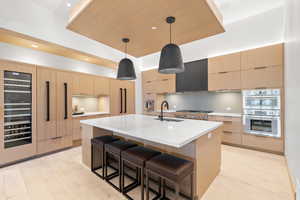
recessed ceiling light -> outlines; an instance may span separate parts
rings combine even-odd
[[[89,61],[89,58],[85,58],[86,61]]]
[[[71,3],[67,3],[67,7],[71,7]]]
[[[34,44],[30,45],[35,48],[38,48],[38,45]]]
[[[156,30],[158,28],[154,26],[153,25],[152,30]]]

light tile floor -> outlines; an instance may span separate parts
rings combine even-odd
[[[74,148],[65,151],[0,169],[0,200],[120,200],[125,199],[122,195],[105,182],[101,180],[97,177],[81,164],[81,148]],[[292,195],[286,166],[284,157],[280,156],[227,146],[222,145],[222,169],[220,174],[213,183],[202,199],[203,200],[292,200]],[[131,194],[139,196],[138,189]]]

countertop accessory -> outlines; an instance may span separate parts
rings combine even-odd
[[[176,18],[171,16],[166,18],[166,21],[169,25],[170,23],[170,43],[163,47],[160,57],[159,67],[158,71],[161,73],[166,74],[171,74],[180,73],[184,71],[184,66],[181,52],[179,46],[173,43],[172,44],[171,30],[172,32],[171,26],[172,28],[172,23],[174,23]]]
[[[127,57],[127,44],[130,40],[127,38],[123,38],[122,40],[125,44],[125,58],[122,59],[119,64],[118,70],[117,79],[122,80],[134,80],[136,79],[136,75],[133,62],[129,59]]]

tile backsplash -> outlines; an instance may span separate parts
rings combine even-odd
[[[78,106],[78,112],[98,112],[99,110],[99,99],[95,97],[83,97],[75,96],[77,97],[72,97],[72,101],[73,111],[75,106]]]
[[[170,94],[166,95],[166,99],[170,105],[170,109],[175,110],[189,109],[198,110],[211,110],[215,112],[236,113],[242,113],[242,92],[212,92],[202,91],[200,92],[190,92],[184,93]]]

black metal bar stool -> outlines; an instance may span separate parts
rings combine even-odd
[[[167,180],[174,184],[175,188],[175,199],[178,200],[180,196],[180,185],[182,181],[183,181],[185,177],[190,176],[191,182],[190,194],[191,193],[190,199],[193,200],[194,195],[193,186],[194,188],[193,181],[193,175],[194,165],[192,161],[185,160],[172,155],[166,154],[162,154],[157,156],[156,156],[146,162],[146,199],[149,200],[149,174],[152,173],[157,175],[161,177],[163,181],[162,187],[163,191],[163,194],[160,194],[160,198],[162,195],[162,199],[169,199],[166,197],[165,188],[165,181]],[[159,196],[157,196],[153,199],[155,199],[159,198]]]
[[[91,171],[101,178],[103,179],[104,177],[104,171],[106,163],[105,160],[105,144],[106,144],[119,140],[119,139],[113,136],[107,135],[105,136],[101,136],[91,139]],[[98,169],[101,169],[102,167],[102,175],[97,172]]]
[[[122,179],[122,167],[121,156],[121,152],[130,148],[137,146],[137,145],[131,142],[120,140],[107,144],[105,144],[105,157],[106,161],[105,170],[105,174],[104,176],[107,182],[113,186],[117,190],[122,192],[121,177]],[[117,171],[112,173],[109,175],[107,174],[108,162],[109,155],[111,155],[117,160],[119,165]],[[110,180],[116,177],[119,176],[119,187],[113,184]]]
[[[122,182],[123,193],[128,199],[132,199],[127,193],[138,186],[141,185],[141,199],[144,200],[144,169],[146,161],[162,153],[159,152],[152,149],[146,148],[142,146],[137,146],[128,149],[122,152],[122,157],[121,155],[122,163],[122,171],[124,172],[124,166],[125,162],[129,163],[137,168],[139,176],[140,175],[137,180],[130,184],[125,187],[124,186],[124,175],[125,173],[122,173],[122,179],[121,184]]]

